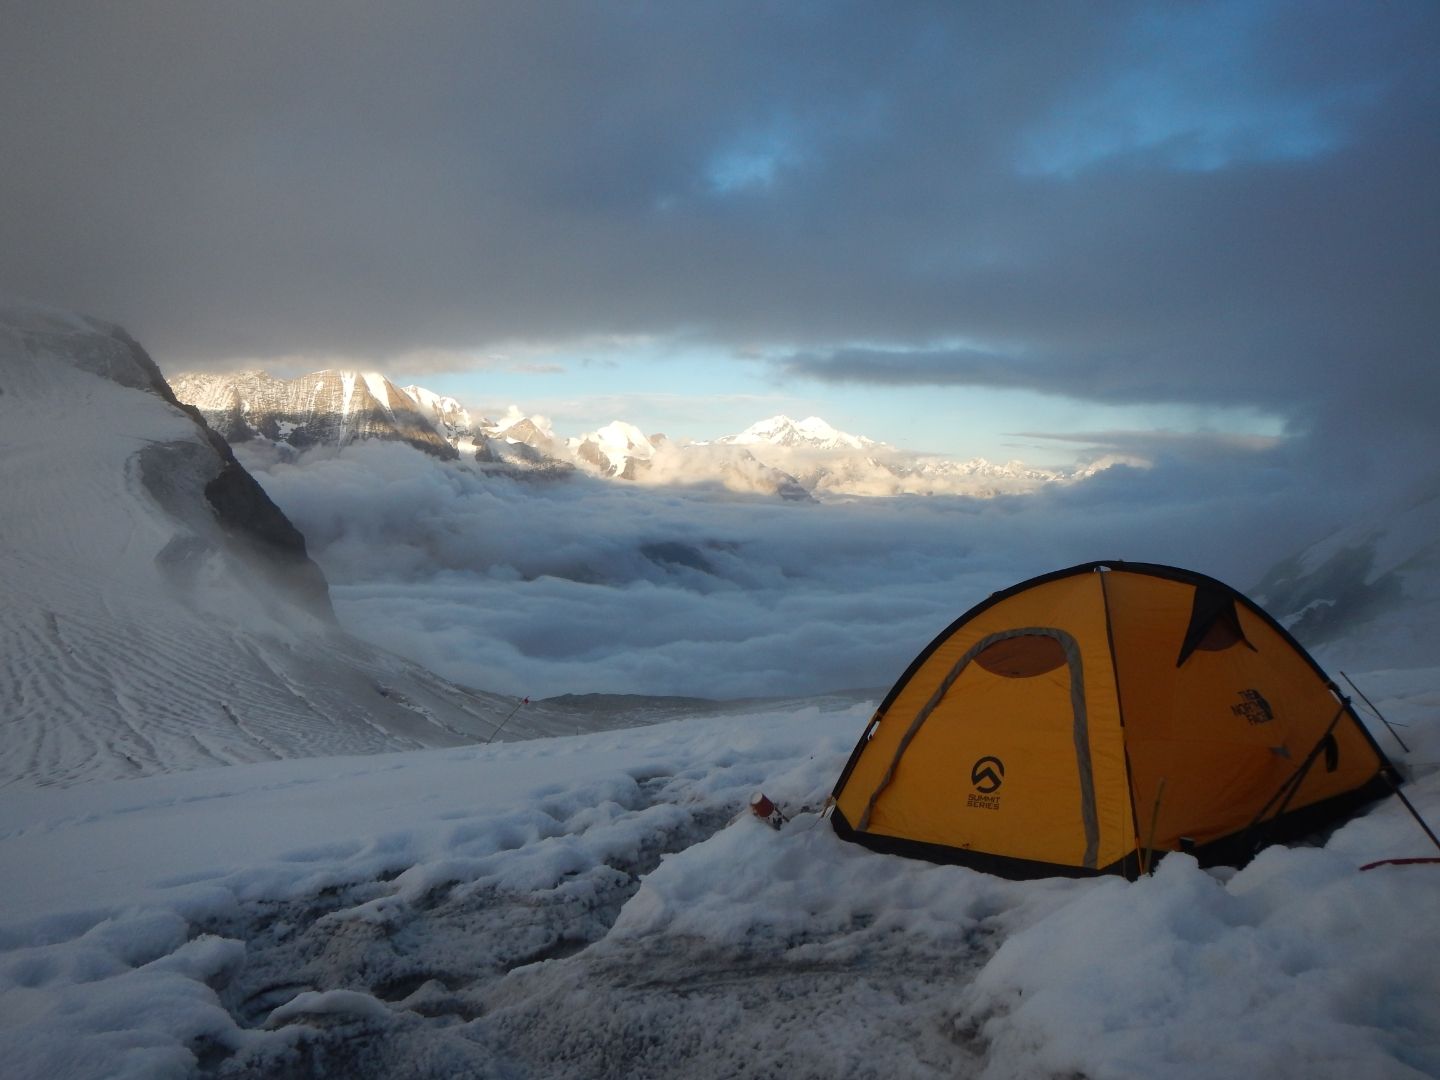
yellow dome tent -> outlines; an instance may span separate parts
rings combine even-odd
[[[1204,575],[1160,565],[1102,561],[1056,571],[994,594],[956,620],[915,659],[870,720],[835,787],[833,824],[839,836],[882,851],[965,865],[1012,878],[1119,873],[1134,878],[1165,851],[1190,850],[1205,863],[1243,863],[1261,843],[1303,836],[1393,789],[1395,777],[1390,763],[1323,671],[1285,629],[1242,594]]]

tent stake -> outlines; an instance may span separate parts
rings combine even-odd
[[[1410,748],[1404,742],[1395,730],[1394,726],[1390,723],[1364,693],[1345,672],[1341,671],[1340,674],[1371,710],[1381,721],[1406,753],[1410,753]]]

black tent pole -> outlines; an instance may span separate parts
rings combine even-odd
[[[1258,836],[1263,840],[1262,821],[1276,803],[1281,803],[1272,818],[1272,822],[1283,814],[1332,734],[1337,724],[1348,708],[1348,702],[1342,698],[1341,706],[1326,728],[1324,733],[1291,776],[1287,778],[1256,815],[1244,832],[1247,845],[1257,852],[1261,845],[1253,839]]]
[[[497,727],[483,745],[487,745],[491,743],[509,721],[519,710],[523,705],[528,704],[529,700],[528,696],[518,703]]]

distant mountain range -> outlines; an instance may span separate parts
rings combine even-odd
[[[1068,470],[1034,468],[1016,460],[999,464],[982,458],[960,460],[903,450],[861,435],[840,431],[817,416],[798,420],[782,415],[761,420],[739,433],[705,442],[676,442],[619,419],[595,431],[569,437],[558,435],[546,419],[514,409],[498,420],[474,416],[457,401],[414,384],[400,388],[380,372],[322,371],[283,381],[252,370],[233,375],[181,374],[171,381],[179,399],[193,405],[231,442],[263,440],[285,451],[344,445],[359,439],[397,440],[438,458],[472,461],[480,469],[514,477],[544,479],[576,472],[627,482],[707,487],[802,501],[828,497],[923,495],[991,496],[1027,492],[1092,476],[1097,467]]]
[[[446,400],[425,392],[425,405],[381,374],[325,370],[286,380],[273,378],[263,371],[246,371],[230,375],[182,374],[171,381],[176,397],[200,410],[211,428],[232,444],[260,438],[302,449],[319,445],[343,445],[356,439],[373,438],[399,440],[439,457],[455,459],[460,455],[444,430],[463,410],[446,411]]]

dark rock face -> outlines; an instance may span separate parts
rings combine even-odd
[[[204,445],[182,443],[157,445],[141,452],[142,475],[148,491],[177,516],[187,516],[172,476],[176,460],[181,456],[191,459],[188,466],[211,478],[203,486],[204,496],[234,553],[253,569],[314,613],[334,622],[334,615],[323,570],[309,558],[304,537],[235,457],[228,443],[209,427],[200,410],[179,402],[151,357],[133,338],[118,328],[108,328],[108,337],[91,339],[95,344],[76,365],[132,388],[153,393],[190,415],[205,439]]]
[[[600,449],[596,443],[587,440],[579,445],[575,451],[576,457],[581,461],[591,466],[603,476],[611,477],[617,473],[615,467]]]
[[[304,537],[236,459],[223,439],[207,431],[218,452],[223,448],[221,471],[204,488],[205,496],[232,540],[258,569],[288,593],[295,596],[309,608],[333,622],[334,614],[328,591],[328,584],[320,567],[309,558]]]
[[[1287,559],[1271,568],[1255,589],[1256,595],[1268,610],[1289,621],[1289,630],[1303,643],[1312,647],[1332,640],[1357,624],[1375,617],[1405,599],[1399,575],[1392,571],[1377,576],[1372,573],[1376,560],[1376,540],[1371,538],[1362,544],[1338,549],[1325,561],[1308,572],[1303,570],[1298,556]]]
[[[221,376],[197,374],[178,375],[175,382],[177,396],[198,408],[212,427],[227,440],[237,443],[260,437],[300,449],[324,445],[340,447],[359,438],[399,441],[444,460],[458,459],[458,451],[439,432],[413,399],[382,376],[327,370],[285,380],[257,371]]]

